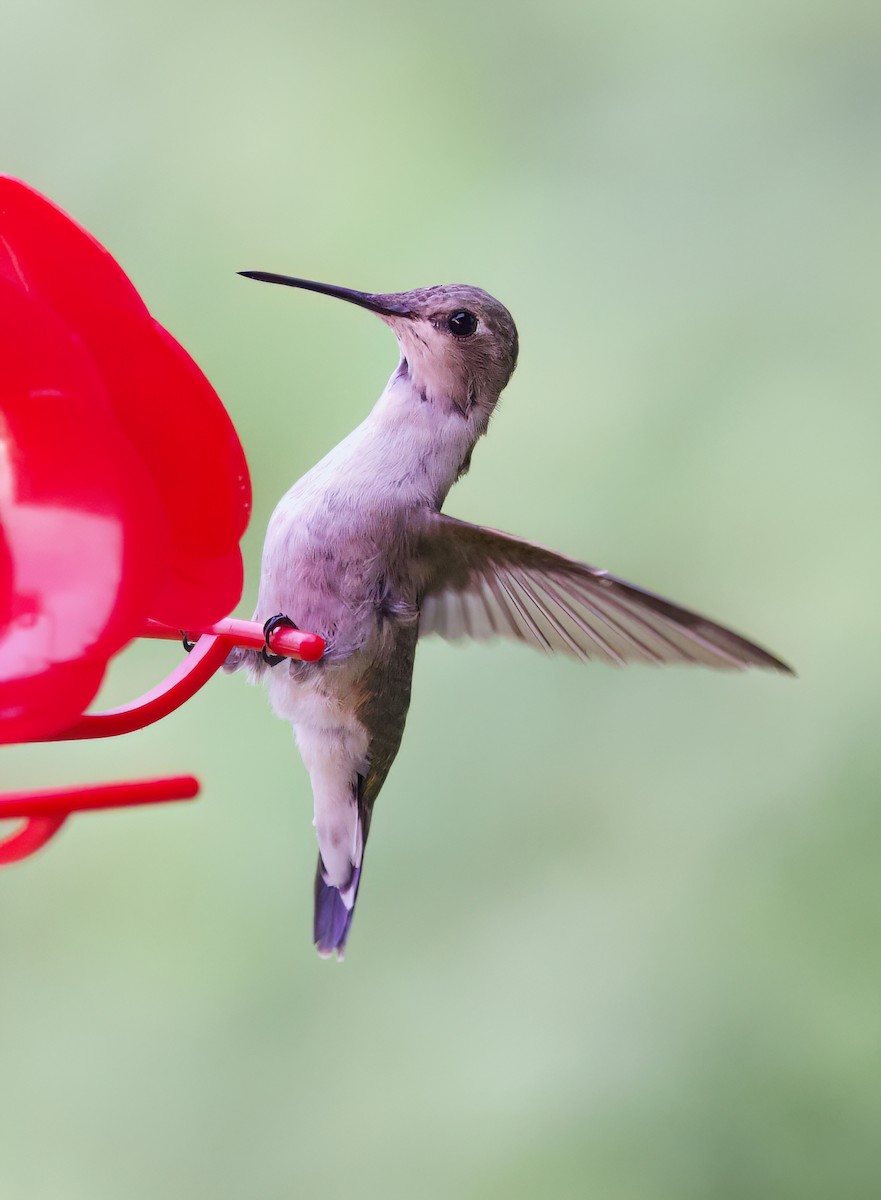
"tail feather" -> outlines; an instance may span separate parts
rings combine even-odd
[[[319,846],[319,852],[314,891],[314,942],[320,955],[327,958],[334,954],[342,960],[351,925],[362,873],[364,848],[369,830],[372,804],[365,776],[359,773],[354,776],[350,794],[344,807],[322,806],[321,818],[316,818]]]
[[[351,879],[347,887],[340,888],[326,881],[324,863],[319,854],[315,883],[314,924],[314,942],[320,955],[326,958],[336,953],[338,959],[342,960],[345,946],[351,925],[361,874],[361,867],[354,867]]]

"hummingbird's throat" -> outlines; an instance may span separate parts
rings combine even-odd
[[[470,417],[477,403],[477,390],[465,364],[448,344],[431,345],[437,335],[433,329],[424,330],[411,327],[396,330],[402,356],[398,369],[399,377],[408,379],[411,387],[422,403],[430,403],[441,411],[454,411],[461,417]]]

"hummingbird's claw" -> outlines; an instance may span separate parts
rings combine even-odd
[[[260,652],[262,658],[270,667],[274,667],[284,660],[286,656],[269,653],[269,638],[276,629],[283,627],[297,630],[298,626],[285,614],[279,613],[265,621],[263,628],[265,641],[264,646]]]
[[[183,648],[189,654],[194,647],[195,643],[189,640],[185,631],[184,630],[180,630]]]

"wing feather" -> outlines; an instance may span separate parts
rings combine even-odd
[[[595,659],[621,666],[634,661],[657,665],[675,662],[699,664],[721,669],[743,669],[754,665],[791,674],[791,669],[772,654],[724,626],[601,570],[492,529],[472,525],[437,514],[424,532],[417,556],[421,575],[420,634],[435,633],[449,639],[506,636],[535,645],[546,652],[563,652],[583,661]]]

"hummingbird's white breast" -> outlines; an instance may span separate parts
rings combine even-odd
[[[330,637],[332,655],[337,658],[358,648],[368,639],[379,608],[415,603],[409,559],[414,539],[432,512],[438,511],[470,451],[476,433],[467,419],[451,408],[442,409],[419,395],[402,363],[367,419],[292,486],[276,507],[267,529],[258,609],[261,614],[288,613],[298,625]]]

